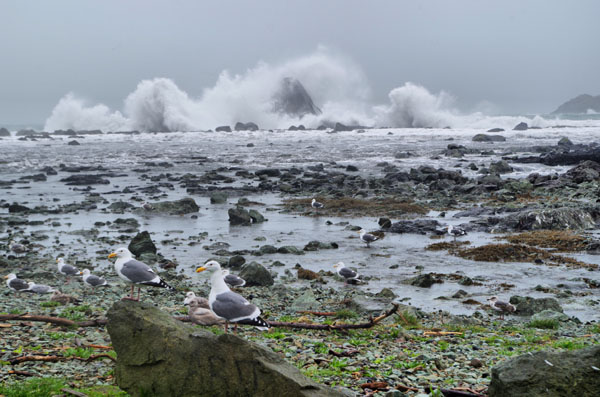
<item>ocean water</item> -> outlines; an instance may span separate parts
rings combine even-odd
[[[225,205],[211,205],[207,196],[191,195],[201,207],[199,217],[137,214],[115,214],[105,211],[107,204],[99,204],[97,209],[68,214],[32,215],[29,219],[42,221],[42,225],[26,226],[25,235],[34,232],[49,235],[39,253],[57,256],[54,240],[65,245],[59,249],[71,258],[83,257],[94,258],[94,265],[101,269],[110,269],[110,263],[98,251],[116,249],[86,238],[80,232],[92,228],[95,222],[113,221],[119,217],[134,217],[150,232],[162,255],[178,260],[179,270],[205,283],[193,273],[194,267],[212,256],[203,246],[218,242],[228,242],[230,250],[255,249],[264,244],[303,246],[311,240],[338,242],[340,249],[319,251],[300,256],[278,254],[247,258],[268,265],[277,259],[287,266],[271,268],[280,274],[298,264],[312,270],[333,270],[332,265],[341,260],[373,279],[360,288],[374,293],[388,286],[406,303],[428,310],[447,310],[453,313],[471,313],[478,308],[455,301],[438,299],[464,289],[480,302],[495,294],[506,300],[510,295],[549,296],[533,289],[537,285],[554,287],[558,284],[569,284],[574,292],[590,292],[590,295],[560,301],[566,312],[583,320],[599,319],[596,307],[591,304],[600,300],[600,291],[586,289],[581,277],[598,279],[598,272],[523,263],[490,263],[469,261],[439,252],[425,251],[424,246],[436,241],[421,235],[391,234],[368,250],[358,239],[358,235],[346,229],[344,222],[370,229],[377,229],[377,218],[308,217],[282,212],[281,202],[287,197],[276,194],[246,196],[265,205],[255,207],[268,218],[267,222],[249,227],[229,227],[227,211],[239,198],[232,196]],[[383,175],[379,162],[386,161],[405,171],[423,165],[459,170],[468,177],[475,174],[466,166],[472,162],[478,165],[498,160],[507,153],[527,154],[535,145],[554,145],[562,137],[567,136],[575,143],[589,143],[597,140],[600,132],[600,120],[559,120],[560,128],[549,127],[524,131],[504,131],[507,142],[487,143],[472,142],[473,135],[486,131],[480,128],[385,128],[333,133],[315,130],[299,131],[284,130],[222,133],[206,132],[180,132],[131,135],[96,135],[79,138],[80,146],[66,145],[73,138],[61,136],[33,141],[21,141],[15,136],[0,140],[0,181],[13,180],[37,173],[45,166],[75,165],[100,166],[121,176],[109,177],[110,185],[95,185],[91,192],[99,193],[111,202],[122,200],[138,205],[140,201],[172,200],[189,195],[175,182],[173,189],[164,188],[159,195],[147,195],[139,189],[156,184],[148,179],[140,180],[136,169],[143,168],[149,177],[167,173],[178,175],[189,173],[199,174],[222,167],[241,167],[252,171],[267,167],[287,168],[322,164],[327,168],[343,170],[347,164],[357,165],[362,176]],[[18,183],[1,191],[3,200],[31,206],[42,204],[52,207],[82,201],[88,193],[65,185],[58,180],[71,174],[60,172],[44,182]],[[404,285],[402,280],[420,273],[416,266],[424,266],[423,272],[454,273],[468,276],[482,282],[481,286],[464,287],[450,281],[425,289]],[[522,178],[534,171],[543,174],[564,172],[570,167],[550,167],[539,164],[513,164],[515,171],[503,177]],[[467,155],[463,159],[449,158],[439,154],[450,143],[494,152],[491,156]],[[491,242],[497,236],[475,233],[467,237],[475,245]],[[444,219],[434,212],[423,217],[437,219],[443,224],[468,222],[465,218],[453,219],[449,213]],[[98,237],[115,238],[121,232],[101,225]],[[600,264],[600,256],[578,255],[579,260]],[[174,165],[166,169],[146,165],[164,161]],[[335,288],[354,288],[332,280],[328,284]],[[510,292],[502,290],[500,283],[516,284]],[[235,181],[234,186],[259,183],[251,180]],[[397,153],[411,152],[410,158],[397,158]],[[0,238],[8,238],[11,230],[0,231]],[[125,187],[131,187],[134,193],[121,193]],[[7,209],[0,209],[0,216],[7,216]],[[184,243],[174,246],[169,240]],[[264,237],[266,241],[256,241],[256,237]],[[51,226],[56,220],[61,226]]]

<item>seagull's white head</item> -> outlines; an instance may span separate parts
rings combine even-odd
[[[64,259],[63,257],[60,257],[56,259],[57,264],[61,265],[65,264]]]
[[[189,305],[191,301],[195,299],[196,297],[195,293],[190,291],[186,293],[186,297],[184,300],[184,305]]]
[[[133,255],[132,254],[126,247],[123,247],[119,248],[115,251],[113,253],[109,254],[108,258],[118,257],[119,258],[130,257]]]
[[[311,202],[311,204],[313,204],[317,201],[316,200],[314,197]]]
[[[3,277],[6,279],[11,280],[17,278],[16,274],[12,273],[9,274]]]
[[[339,269],[345,267],[344,263],[343,262],[340,262],[336,263],[333,267],[337,269]]]
[[[80,275],[85,276],[89,276],[90,274],[90,270],[88,269],[83,269],[80,273]]]
[[[224,277],[230,274],[230,271],[227,269],[222,269],[222,274]]]
[[[196,271],[198,273],[205,271],[210,271],[208,272],[212,273],[216,271],[220,271],[221,269],[220,263],[214,260],[212,260],[197,268]]]
[[[361,229],[356,232],[360,234],[362,235],[366,233],[366,232],[365,230],[361,228]]]
[[[492,297],[487,299],[487,301],[492,302],[490,303],[494,303],[499,299],[495,296]]]

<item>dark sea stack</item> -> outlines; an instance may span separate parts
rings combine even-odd
[[[520,123],[516,125],[513,129],[514,130],[519,131],[523,131],[529,129],[528,124],[524,122],[520,122]]]
[[[320,109],[314,104],[312,99],[300,81],[294,78],[286,77],[281,82],[279,89],[273,97],[273,111],[291,116],[300,118],[308,114],[317,115],[322,113]]]
[[[259,128],[257,124],[252,122],[245,123],[239,122],[237,122],[234,127],[235,132],[236,131],[257,131]]]
[[[138,257],[146,253],[156,254],[157,249],[150,236],[147,231],[143,231],[137,234],[132,240],[128,247],[129,251],[131,251],[134,255]]]
[[[5,128],[0,128],[0,137],[10,137],[11,135],[9,131]]]
[[[504,136],[500,135],[477,134],[476,134],[472,139],[473,142],[503,142],[507,140]]]
[[[69,141],[68,144],[70,146],[78,146],[81,144],[76,140],[71,140],[73,141]]]
[[[550,114],[584,114],[591,110],[595,112],[600,112],[600,95],[596,96],[592,96],[587,94],[583,94],[576,97],[566,102],[561,105],[554,111]]]
[[[230,126],[218,126],[220,127],[216,127],[215,131],[218,132],[232,132],[232,130]]]

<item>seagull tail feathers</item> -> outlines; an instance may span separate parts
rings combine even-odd
[[[237,323],[242,324],[255,326],[256,327],[260,330],[265,331],[269,329],[270,328],[270,324],[262,318],[259,316],[260,317],[244,319],[240,321],[237,321]]]
[[[144,283],[142,284],[153,286],[164,288],[175,291],[175,288],[166,283],[164,280],[160,279],[158,282],[152,283]]]

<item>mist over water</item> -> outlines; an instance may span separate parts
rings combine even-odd
[[[533,120],[522,117],[500,116],[489,116],[482,113],[462,114],[454,108],[455,98],[445,92],[433,93],[423,86],[408,82],[390,91],[388,104],[371,104],[369,84],[360,67],[353,62],[324,48],[319,48],[314,53],[275,64],[260,62],[254,67],[240,74],[232,74],[226,70],[219,75],[213,87],[207,88],[196,98],[179,88],[170,78],[157,78],[141,81],[125,99],[122,111],[109,109],[105,104],[88,104],[74,93],[68,93],[60,100],[45,123],[44,130],[51,131],[60,129],[116,131],[193,131],[213,129],[221,125],[233,125],[237,122],[255,122],[263,129],[285,129],[293,125],[303,124],[306,128],[315,128],[324,123],[340,122],[347,125],[359,125],[371,127],[456,128],[487,128],[496,127],[511,128],[519,122],[526,120],[530,126],[544,127],[556,124],[555,120],[547,120],[537,116]],[[300,117],[287,115],[274,109],[274,96],[285,77],[291,77],[300,81],[322,112],[318,115],[308,114]]]

